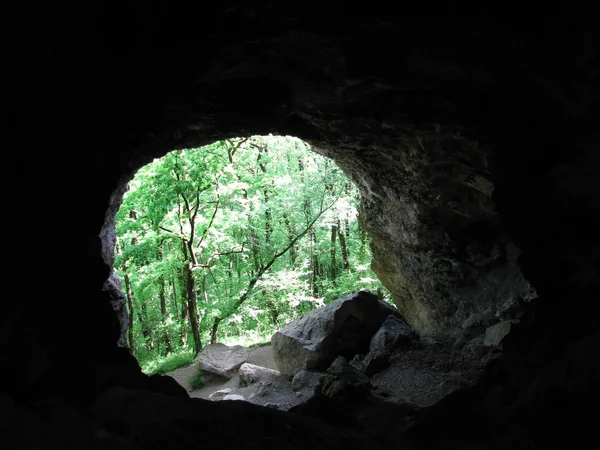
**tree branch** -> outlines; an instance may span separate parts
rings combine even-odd
[[[308,233],[312,227],[324,213],[335,205],[339,198],[339,195],[332,203],[325,207],[320,209],[319,213],[317,215],[302,232],[295,236],[284,249],[274,255],[268,263],[260,269],[255,277],[249,282],[248,287],[228,312],[219,317],[215,318],[219,322],[231,316],[245,302],[257,283],[276,261],[294,246],[296,242]]]
[[[187,242],[187,237],[176,232],[159,225],[159,227],[158,228],[162,230],[179,238],[185,242]]]
[[[245,138],[241,138],[236,144],[234,144],[232,139],[227,139],[226,141],[232,148],[228,150],[228,159],[231,164],[233,164],[233,157],[237,151],[241,146],[242,145],[250,139],[246,136]]]

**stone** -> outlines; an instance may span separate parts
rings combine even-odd
[[[209,400],[214,401],[222,400],[224,397],[232,392],[232,388],[223,388],[225,389],[218,390],[210,394],[208,397]]]
[[[367,393],[371,388],[369,377],[347,362],[343,357],[339,356],[331,365],[327,370],[325,376],[322,381],[321,394],[331,397],[342,397],[348,394],[360,394]]]
[[[351,360],[349,364],[353,366],[362,372],[369,377],[372,377],[373,375],[389,366],[390,362],[389,356],[391,355],[376,352],[372,353],[371,352],[366,355],[357,355]]]
[[[304,390],[308,391],[313,394],[317,393],[320,389],[320,388],[324,374],[307,370],[302,370],[293,377],[292,382],[292,389],[297,392]]]
[[[242,395],[236,394],[228,394],[224,396],[222,400],[245,401],[246,399]]]
[[[374,352],[391,351],[399,345],[408,344],[418,339],[418,334],[411,329],[403,320],[396,316],[390,314],[370,341],[369,350],[370,353]]]
[[[281,377],[281,375],[278,371],[260,366],[249,363],[245,363],[240,366],[238,373],[241,386],[248,386],[251,384],[256,383],[260,381],[269,381],[275,378]]]
[[[369,379],[360,371],[354,367],[348,364],[345,358],[340,356],[336,358],[329,368],[327,369],[326,373],[337,377],[346,379],[350,382],[360,384],[365,384],[369,383]]]
[[[359,370],[369,377],[385,368],[389,365],[389,359],[394,349],[402,345],[409,345],[410,343],[419,339],[419,335],[410,328],[404,320],[395,315],[389,315],[380,328],[371,339],[368,354],[356,355],[349,364]]]
[[[287,324],[273,335],[271,341],[275,361],[282,374],[292,376],[304,369],[312,369],[329,366],[338,355],[351,359],[355,354],[368,351],[371,338],[390,314],[399,314],[392,306],[380,300],[373,294],[367,291],[358,291],[339,299],[323,307],[310,312]]]
[[[258,381],[255,385],[255,389],[253,394],[251,394],[251,397],[264,397],[276,391],[277,389],[273,383],[269,381]]]
[[[207,345],[198,355],[196,361],[198,369],[226,378],[231,379],[237,372],[240,367],[248,358],[248,352],[246,348],[242,346],[229,346],[219,343]]]
[[[500,345],[503,339],[510,333],[512,326],[516,321],[507,320],[496,324],[491,326],[486,329],[484,338],[483,343],[486,346],[496,346]]]

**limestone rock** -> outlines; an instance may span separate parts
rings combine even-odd
[[[371,387],[368,377],[356,368],[348,363],[344,358],[340,356],[335,360],[327,370],[327,374],[324,378],[322,383],[321,392],[325,395],[331,397],[341,397],[349,393],[366,393]]]
[[[208,400],[215,401],[222,400],[224,397],[232,392],[232,388],[226,388],[214,392],[208,396]]]
[[[236,394],[228,394],[223,397],[223,400],[231,400],[240,401],[244,401],[246,400],[242,395]]]
[[[485,346],[495,346],[499,345],[506,336],[510,333],[513,323],[518,322],[509,320],[498,323],[487,328],[485,334],[483,342]]]
[[[304,369],[310,369],[328,366],[339,354],[349,359],[358,353],[367,353],[371,338],[390,314],[399,314],[391,305],[387,304],[368,291],[357,291],[347,296],[336,300],[328,305],[310,312],[291,322],[274,334],[271,340],[275,362],[281,373],[292,376]]]
[[[418,339],[418,335],[401,319],[394,315],[390,315],[386,319],[377,332],[370,341],[369,352],[391,350],[399,345],[406,344]]]
[[[403,320],[395,315],[389,315],[380,328],[370,341],[369,352],[365,355],[356,355],[349,364],[370,377],[380,371],[389,365],[389,358],[393,350],[402,345],[407,345],[419,338],[418,334],[413,331]]]
[[[388,367],[390,363],[389,356],[390,355],[382,353],[376,352],[371,352],[365,355],[356,355],[350,363],[353,366],[362,372],[369,377],[370,377],[384,369]]]
[[[248,352],[246,348],[242,346],[229,346],[218,343],[206,346],[199,354],[196,360],[197,367],[201,370],[218,375],[222,377],[231,379],[240,367],[248,358]]]
[[[238,374],[239,374],[240,384],[243,386],[247,386],[256,383],[260,381],[269,381],[275,378],[281,377],[281,375],[278,371],[249,363],[245,363],[240,366]]]
[[[302,370],[293,377],[292,382],[292,389],[297,392],[300,391],[307,391],[313,394],[317,393],[320,389],[324,374],[307,370]]]

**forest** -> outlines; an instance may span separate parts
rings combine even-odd
[[[390,302],[390,296],[369,267],[371,258],[368,236],[359,225],[358,214],[359,194],[354,185],[332,161],[313,152],[308,144],[294,137],[269,135],[223,140],[204,147],[174,151],[140,169],[129,184],[117,216],[117,237],[115,271],[121,277],[130,319],[128,335],[129,347],[146,373],[162,372],[191,361],[207,343],[252,345],[268,341],[275,331],[294,318],[358,289],[368,289]]]

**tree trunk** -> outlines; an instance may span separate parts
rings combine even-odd
[[[160,289],[159,294],[163,328],[166,326],[167,316],[166,283],[164,278],[161,274],[160,279]],[[168,332],[165,328],[163,332],[163,338],[165,349],[165,354],[168,354],[172,352],[171,340]],[[157,252],[157,257],[159,261],[162,261],[163,256],[162,249],[162,241],[159,241]]]
[[[273,181],[270,182],[270,187],[265,185],[263,188],[263,195],[265,207],[265,242],[268,249],[270,248],[271,238],[273,230],[272,221],[272,212],[269,203],[270,197],[270,193],[273,188]],[[263,152],[266,153],[268,152],[267,147],[254,146],[259,150],[257,157],[257,162],[263,174],[267,174],[266,164],[261,162]]]
[[[180,342],[182,348],[187,348],[187,336],[188,314],[188,308],[186,299],[184,298],[182,301],[181,310],[180,333]]]
[[[280,327],[279,318],[279,312],[275,303],[273,300],[269,300],[265,303],[270,312],[273,323],[275,326]]]
[[[319,264],[318,257],[316,249],[316,233],[313,227],[310,231],[311,251],[311,269],[312,267],[310,285],[311,283],[311,290],[313,297],[317,297],[319,293],[318,284],[317,284],[319,276]]]
[[[188,334],[187,330],[188,324],[188,306],[186,294],[186,290],[182,288],[186,285],[186,281],[183,269],[178,275],[180,276],[182,292],[181,293],[181,304],[180,327],[180,340],[182,348],[187,348],[187,342]],[[183,242],[181,246],[184,246]]]
[[[336,262],[336,245],[337,229],[337,225],[331,225],[331,245],[330,252],[331,258],[330,262],[331,266],[331,280],[334,281],[336,277],[337,273]]]
[[[219,325],[222,320],[221,318],[217,317],[216,317],[213,324],[211,332],[211,344],[213,344],[217,343],[218,339],[218,329]]]
[[[272,232],[273,232],[272,219],[272,213],[271,209],[269,205],[269,190],[265,187],[263,194],[264,199],[265,203],[265,242],[268,248],[270,248]]]
[[[338,234],[343,263],[343,267],[347,272],[350,268],[349,257],[346,242],[345,236],[340,223],[339,218],[338,221]]]
[[[161,311],[162,317],[163,327],[166,326],[167,315],[166,290],[165,282],[163,277],[160,278],[161,285],[159,294],[160,298]],[[172,352],[172,349],[170,337],[168,331],[165,329],[163,333],[163,338],[165,346],[165,354],[168,354]]]
[[[129,350],[131,355],[135,357],[135,345],[133,328],[134,320],[133,293],[130,279],[127,272],[128,268],[127,262],[124,258],[123,266],[125,287],[126,289],[126,295],[128,311],[128,332]],[[117,252],[118,252],[119,256],[123,257],[122,251],[119,240],[117,239],[115,247]]]
[[[142,334],[144,338],[147,350],[154,350],[154,344],[152,338],[152,332],[151,328],[148,323],[148,317],[147,306],[144,302],[140,302],[140,309],[137,315],[141,326]]]
[[[186,276],[186,288],[188,308],[188,315],[191,327],[194,343],[194,354],[197,355],[202,348],[199,332],[198,320],[196,308],[196,297],[194,275],[192,271],[191,263],[189,263],[185,266]]]
[[[290,242],[294,239],[295,234],[293,229],[292,228],[291,223],[287,214],[283,215],[285,225],[288,233],[288,238]],[[291,249],[290,247],[290,260],[292,267],[294,266],[297,258],[297,254],[296,247],[294,246],[293,245]]]
[[[133,329],[134,317],[133,298],[133,294],[129,277],[126,273],[124,276],[126,291],[127,304],[129,309],[129,324],[128,329],[129,347],[131,355],[135,357],[135,346]],[[124,270],[126,270],[125,265],[124,266]]]

